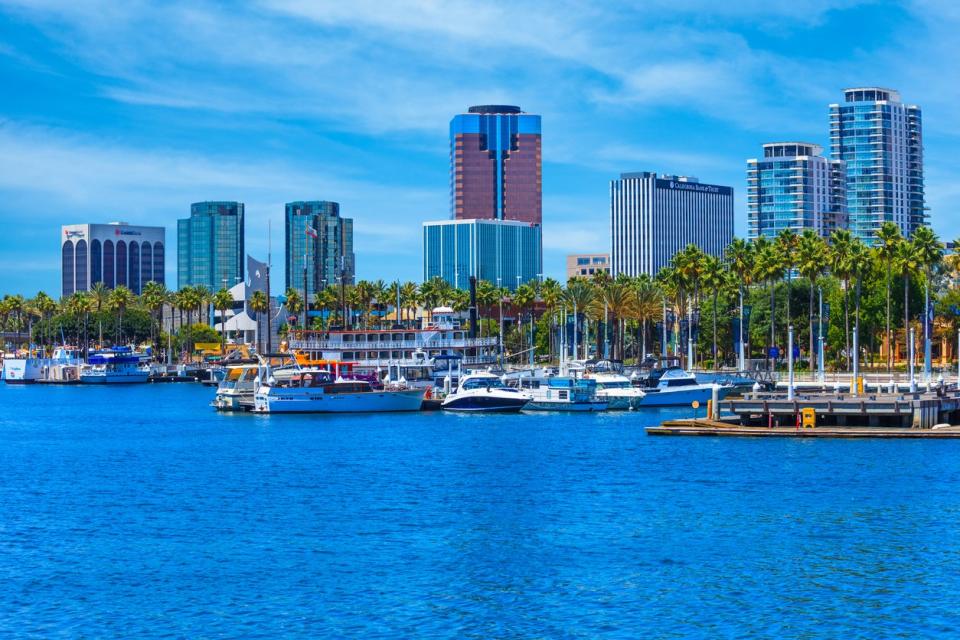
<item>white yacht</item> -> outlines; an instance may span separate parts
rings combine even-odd
[[[259,383],[260,364],[246,364],[227,367],[224,378],[218,386],[212,406],[220,411],[245,411],[253,408],[255,392]]]
[[[375,389],[369,380],[344,379],[325,369],[299,369],[286,376],[277,376],[268,368],[261,368],[261,382],[255,393],[253,411],[257,413],[343,413],[420,411],[426,389],[413,389],[404,387]]]
[[[689,406],[692,402],[697,401],[705,405],[712,397],[714,386],[718,389],[718,400],[727,396],[736,388],[732,385],[702,384],[697,381],[695,375],[678,367],[654,370],[645,381],[645,394],[640,402],[639,407]]]
[[[628,410],[640,406],[646,392],[633,386],[629,378],[621,374],[609,371],[586,373],[585,378],[595,381],[597,390],[596,394],[599,399],[607,401],[609,410]]]
[[[87,363],[80,369],[80,382],[84,384],[116,384],[147,383],[150,373],[150,368],[142,362],[140,356],[127,349],[120,349],[112,351],[104,351],[90,356]]]
[[[530,393],[506,386],[498,376],[487,372],[475,372],[462,377],[456,391],[446,396],[442,403],[442,408],[446,410],[468,412],[517,412],[524,408],[530,401],[532,397]]]

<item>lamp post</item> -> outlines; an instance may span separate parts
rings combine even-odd
[[[499,365],[502,369],[503,363],[504,330],[503,321],[503,299],[501,277],[497,278],[499,306],[499,341],[498,355]]]
[[[794,401],[794,357],[793,353],[794,337],[794,326],[789,324],[788,331],[788,401]]]
[[[822,287],[818,287],[819,304],[818,327],[818,376],[820,384],[825,382],[825,362],[823,324],[823,296]]]

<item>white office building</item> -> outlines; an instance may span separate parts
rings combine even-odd
[[[611,228],[611,271],[614,276],[622,273],[631,276],[643,274],[656,275],[661,268],[668,265],[675,254],[692,243],[711,255],[720,256],[734,237],[734,214],[733,191],[731,187],[701,183],[694,177],[659,175],[653,172],[622,173],[620,178],[611,181]]]
[[[834,230],[847,228],[845,162],[838,160],[829,160],[823,156],[823,149],[819,145],[801,142],[764,143],[762,158],[748,159],[747,164],[747,200],[749,231],[748,236],[751,241],[763,235],[771,240],[783,231],[789,230],[799,234],[810,228],[823,237],[829,237]]]
[[[106,224],[80,224],[61,226],[62,296],[68,296],[78,291],[88,291],[96,282],[103,282],[110,290],[123,284],[139,296],[144,285],[151,281],[165,283],[165,227],[136,226],[123,222],[113,222]]]

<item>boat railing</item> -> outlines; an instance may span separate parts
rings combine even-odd
[[[497,337],[487,338],[437,339],[415,340],[398,340],[345,342],[338,340],[321,339],[291,340],[291,348],[295,349],[316,350],[358,351],[439,348],[469,348],[492,347],[497,345]]]

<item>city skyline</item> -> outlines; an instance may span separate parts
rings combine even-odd
[[[445,218],[449,209],[448,118],[470,104],[516,104],[543,116],[544,275],[562,278],[567,253],[607,252],[608,183],[619,173],[650,168],[735,187],[736,235],[747,236],[743,161],[770,140],[803,140],[830,149],[828,106],[849,86],[890,86],[923,109],[927,204],[934,229],[947,241],[960,231],[950,203],[960,189],[951,151],[958,138],[956,89],[947,82],[950,35],[960,21],[953,5],[852,4],[841,9],[766,3],[719,9],[691,2],[661,13],[582,5],[546,18],[525,7],[406,7],[402,9],[277,4],[230,13],[174,3],[163,8],[0,4],[5,45],[0,51],[0,72],[11,96],[0,109],[1,215],[14,221],[0,243],[4,272],[19,275],[0,283],[8,291],[59,290],[59,247],[52,239],[60,225],[82,220],[166,226],[169,252],[175,250],[174,222],[192,201],[224,199],[246,203],[248,253],[266,258],[267,220],[273,225],[273,274],[281,272],[283,203],[317,194],[341,203],[345,215],[355,220],[358,278],[376,279],[387,272],[408,281],[421,278],[421,222]],[[488,44],[489,26],[508,15],[533,27]],[[257,41],[258,48],[199,42],[222,27],[234,29],[237,42]],[[312,44],[333,37],[343,49],[315,57]],[[653,49],[635,45],[649,33],[666,34]],[[171,32],[184,21],[192,28],[189,42]],[[813,39],[825,44],[812,54],[796,44]],[[175,261],[167,258],[166,281],[176,282]],[[290,42],[290,24],[303,27]]]

